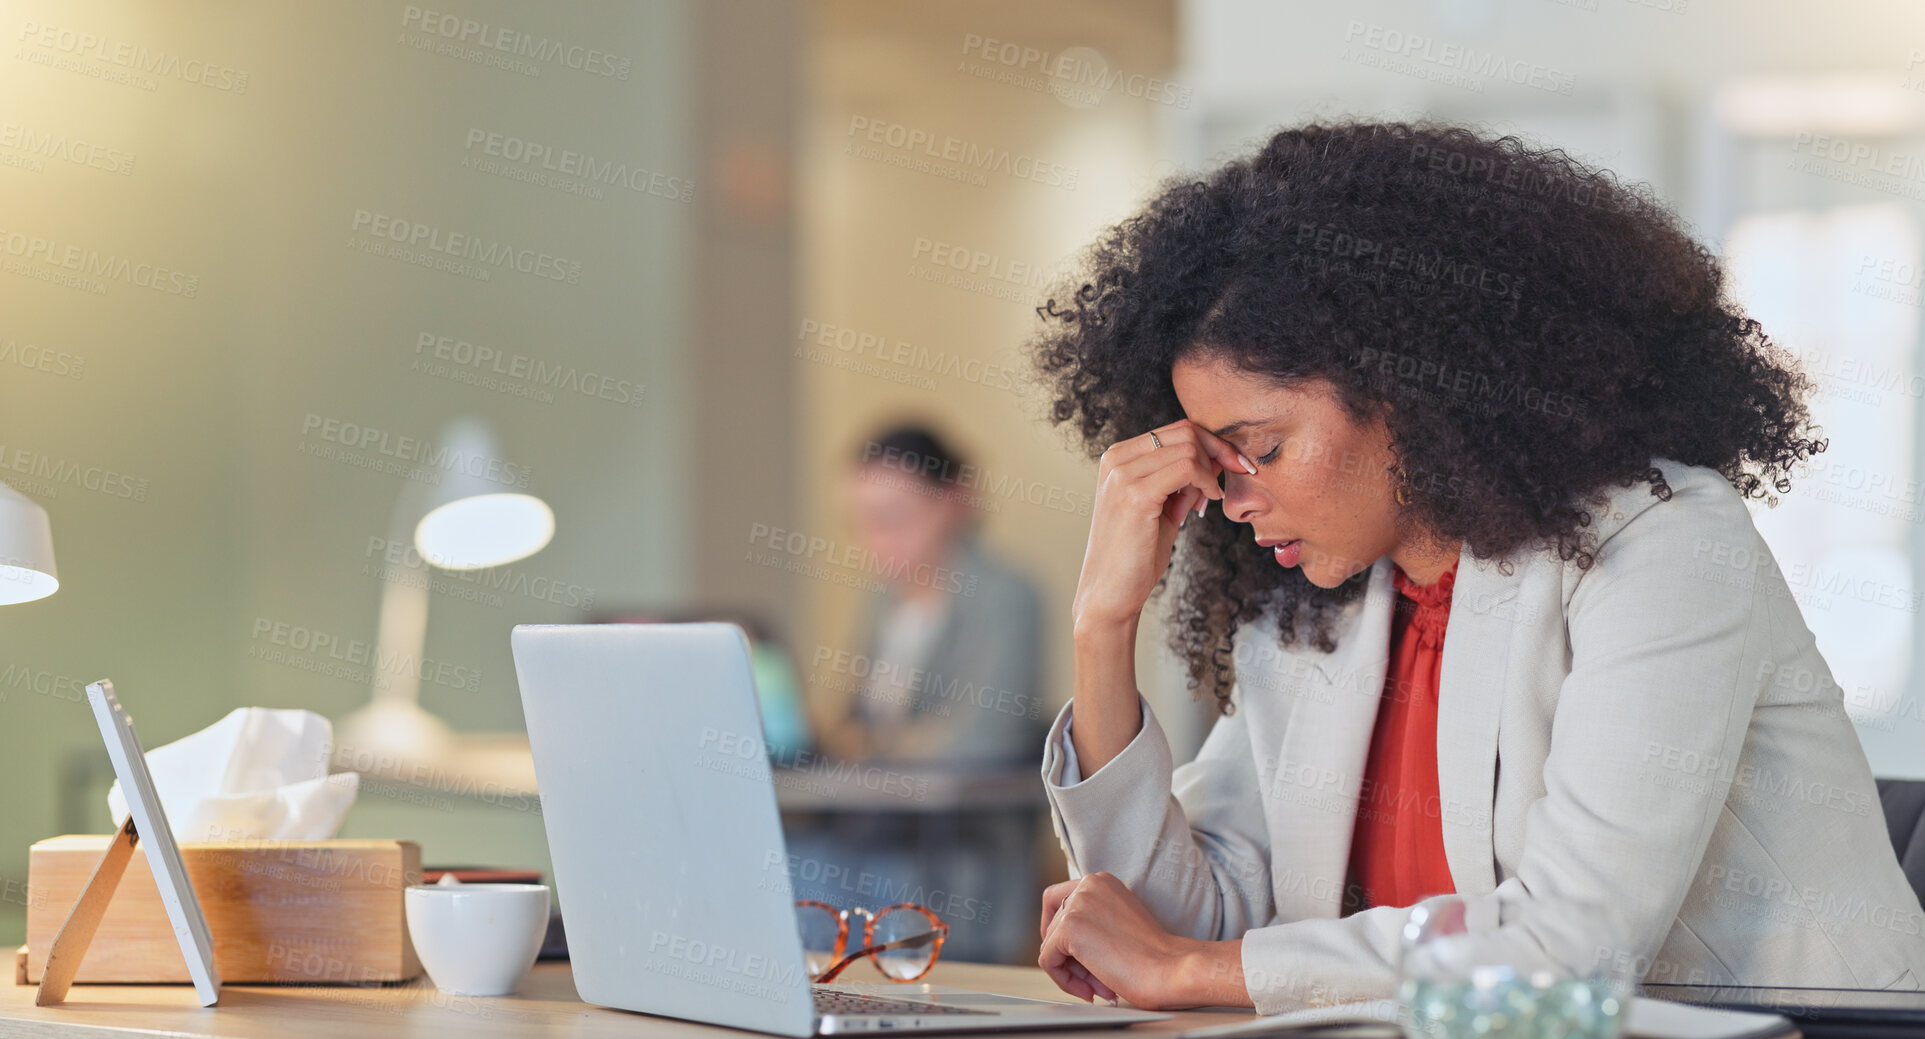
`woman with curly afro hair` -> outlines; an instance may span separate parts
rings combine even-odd
[[[1140,212],[1105,232],[1043,307],[1033,353],[1054,408],[1100,464],[1091,529],[1073,607],[1075,689],[1046,741],[1042,778],[1074,878],[1044,892],[1040,964],[1070,993],[1157,1007],[1240,1004],[1265,1012],[1395,993],[1401,926],[1421,898],[1460,896],[1476,961],[1657,982],[1917,989],[1925,975],[1925,913],[1897,863],[1868,765],[1828,668],[1746,506],[1774,504],[1822,442],[1801,400],[1811,383],[1728,297],[1720,263],[1645,189],[1554,150],[1437,123],[1344,123],[1295,127],[1206,176],[1169,180]],[[1197,695],[1214,697],[1221,714],[1194,762],[1177,767],[1131,664],[1140,613],[1171,574],[1170,632]]]

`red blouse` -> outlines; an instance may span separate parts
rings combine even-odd
[[[1455,563],[1432,585],[1419,587],[1393,565],[1393,582],[1398,593],[1393,612],[1388,671],[1366,761],[1349,858],[1349,875],[1342,911],[1344,915],[1373,906],[1408,906],[1428,896],[1455,892],[1442,841],[1436,737],[1441,659],[1456,567]]]

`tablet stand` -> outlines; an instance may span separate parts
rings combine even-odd
[[[48,1006],[64,1000],[90,943],[109,905],[120,880],[130,861],[138,836],[131,813],[106,850],[50,947],[48,959],[34,999],[37,1006]]]

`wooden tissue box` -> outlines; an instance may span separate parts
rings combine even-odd
[[[304,842],[246,841],[180,843],[181,854],[214,941],[215,965],[224,983],[290,982],[346,984],[410,980],[422,973],[404,922],[404,890],[421,879],[420,847],[412,841],[340,839]],[[191,981],[142,847],[138,845],[80,966],[76,982],[187,982]],[[107,835],[68,835],[36,842],[30,848],[26,980],[39,983],[52,943],[112,838]]]

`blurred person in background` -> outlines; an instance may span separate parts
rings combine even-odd
[[[1038,590],[1029,577],[988,553],[979,541],[974,470],[932,429],[907,422],[882,430],[855,450],[846,491],[864,569],[887,581],[887,589],[866,601],[846,654],[810,668],[811,704],[822,751],[914,784],[943,777],[1025,777],[1021,789],[1031,791],[1045,724],[1041,703],[1041,645],[1045,634]],[[930,797],[859,807],[853,797],[785,815],[793,892],[843,908],[910,900],[927,904],[951,925],[943,956],[963,960],[1016,962],[1032,954],[1040,800],[942,800],[952,784],[937,782]]]
[[[941,768],[1009,766],[1038,760],[1037,738],[1043,731],[1040,699],[1041,611],[1037,588],[1027,576],[987,552],[980,542],[971,468],[929,428],[903,424],[881,432],[858,448],[847,490],[857,544],[888,579],[888,591],[866,600],[851,648],[861,652],[850,668],[854,691],[822,739],[827,750],[852,759]]]

